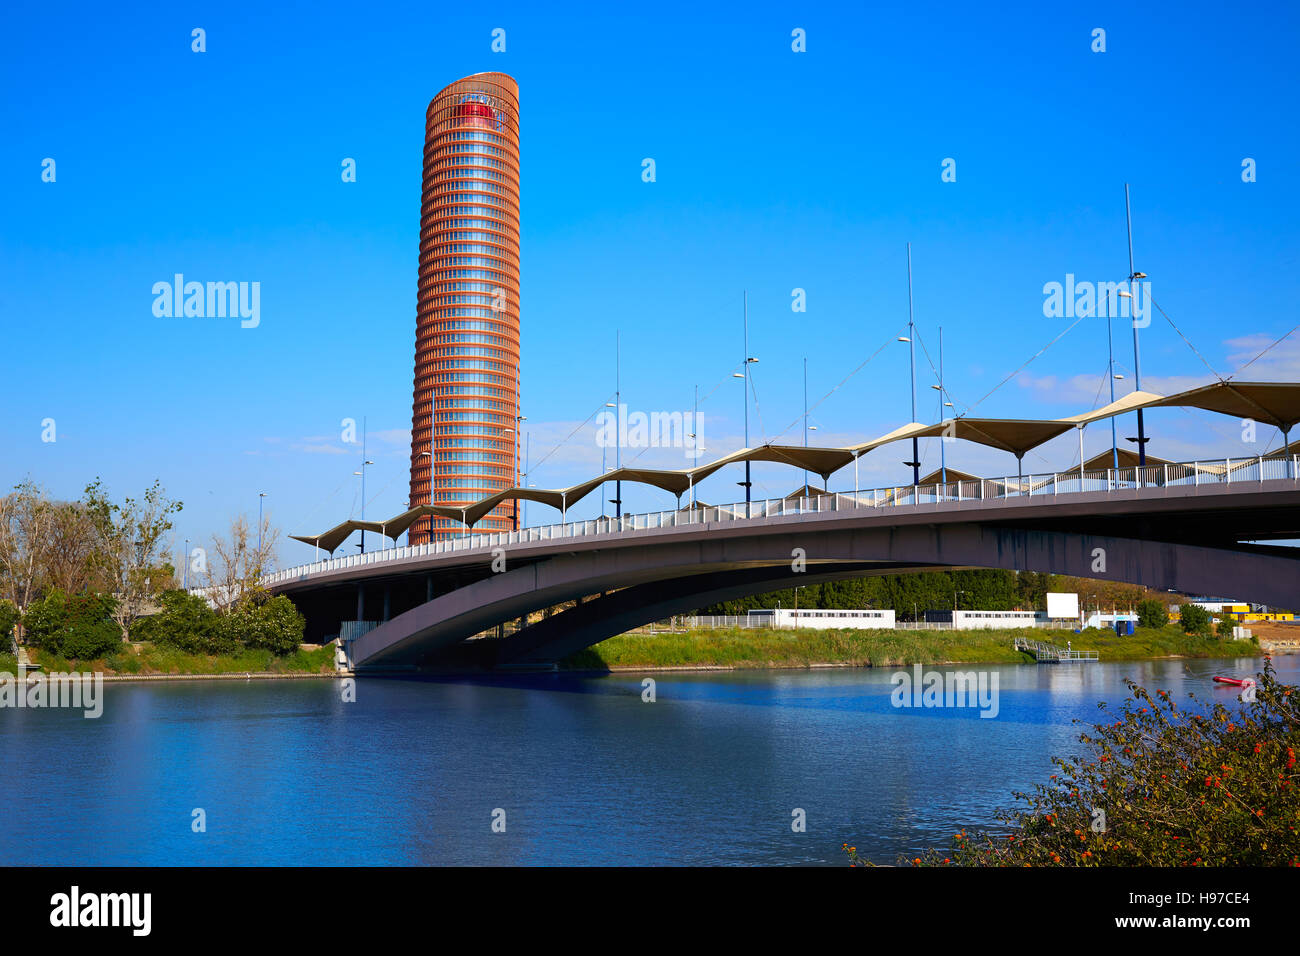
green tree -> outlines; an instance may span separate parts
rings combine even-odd
[[[84,506],[98,538],[97,558],[116,595],[113,617],[119,628],[122,642],[129,639],[131,626],[142,613],[146,604],[158,590],[160,578],[170,578],[164,556],[166,536],[172,527],[171,516],[182,509],[181,503],[168,498],[157,480],[140,499],[126,498],[120,505],[109,500],[98,478],[85,489]]]
[[[220,616],[217,633],[223,640],[232,641],[250,648],[270,650],[279,657],[296,651],[302,642],[305,630],[305,619],[297,610],[290,599],[283,595],[267,598],[264,592],[256,592],[229,609]]]
[[[1215,633],[1220,639],[1231,640],[1233,636],[1233,630],[1237,625],[1237,621],[1226,614],[1218,620],[1215,629]]]
[[[1185,633],[1209,636],[1211,632],[1211,616],[1207,610],[1197,604],[1185,603],[1180,606],[1179,623]]]
[[[1137,606],[1138,622],[1142,628],[1164,628],[1169,622],[1169,616],[1165,605],[1154,599],[1142,600]]]
[[[120,645],[120,639],[113,616],[115,601],[111,596],[95,594],[69,595],[57,589],[51,589],[44,597],[32,603],[22,617],[28,642],[47,652],[78,660],[97,659]]]
[[[15,645],[15,633],[17,625],[22,618],[12,600],[5,598],[0,598],[0,648],[6,653],[12,653]]]
[[[161,608],[157,614],[141,619],[134,629],[136,637],[156,644],[176,647],[189,653],[204,654],[231,654],[238,649],[239,643],[219,628],[220,620],[217,614],[202,597],[180,590],[169,590],[162,595],[159,602]]]

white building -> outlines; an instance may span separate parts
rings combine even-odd
[[[757,619],[770,618],[770,626],[785,629],[796,628],[837,629],[873,629],[877,628],[892,629],[895,625],[895,611],[889,610],[776,609],[772,610],[754,610],[747,612],[752,623]]]
[[[990,611],[968,610],[937,610],[925,612],[926,622],[949,624],[956,630],[975,629],[1002,629],[1033,628],[1038,615],[1033,611]]]

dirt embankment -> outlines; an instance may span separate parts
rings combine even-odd
[[[1276,622],[1249,622],[1244,625],[1258,638],[1262,649],[1266,651],[1300,653],[1300,623],[1295,624]]]

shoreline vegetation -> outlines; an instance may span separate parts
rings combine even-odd
[[[333,646],[303,649],[282,656],[265,649],[243,649],[233,654],[215,655],[186,652],[173,647],[145,643],[141,645],[124,644],[119,650],[94,660],[80,661],[32,647],[27,648],[31,664],[40,664],[40,673],[94,672],[103,674],[109,679],[203,678],[224,679],[249,676],[258,678],[283,677],[334,676]],[[0,672],[16,673],[17,661],[13,654],[0,654]]]
[[[1165,628],[1137,628],[1134,634],[1121,637],[1108,630],[962,630],[739,629],[691,629],[671,632],[623,634],[576,653],[560,663],[560,670],[687,669],[762,669],[828,667],[898,667],[916,664],[1004,664],[1035,663],[1029,654],[1013,649],[1014,637],[1022,636],[1063,646],[1069,641],[1075,651],[1097,651],[1101,661],[1260,656],[1265,652],[1251,640],[1228,640],[1186,634],[1173,625]]]
[[[629,670],[747,670],[876,667],[959,664],[1033,664],[1033,657],[1012,647],[1015,636],[1032,635],[1033,639],[1098,653],[1101,661],[1253,657],[1266,653],[1256,642],[1189,635],[1172,626],[1158,629],[1138,628],[1134,635],[1120,637],[1108,630],[1024,630],[912,631],[831,629],[705,629],[620,635],[570,656],[559,664],[559,672],[617,672]],[[31,663],[41,665],[40,673],[83,671],[102,673],[109,679],[199,679],[336,677],[333,646],[307,647],[286,655],[246,648],[232,654],[190,653],[169,645],[125,644],[121,649],[88,662],[71,659],[37,648],[28,648]],[[14,654],[0,654],[0,672],[16,673],[17,662]],[[446,668],[447,673],[465,672],[466,668]]]

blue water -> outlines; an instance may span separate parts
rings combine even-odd
[[[1244,660],[998,666],[1000,713],[984,720],[973,710],[895,709],[889,670],[837,670],[657,675],[657,701],[641,701],[641,675],[590,677],[552,675],[469,681],[360,680],[356,703],[344,703],[334,680],[106,684],[104,714],[96,721],[67,710],[0,710],[0,863],[122,865],[223,864],[840,864],[845,841],[879,863],[930,846],[945,846],[955,829],[992,824],[996,810],[1053,772],[1049,757],[1077,752],[1075,718],[1095,721],[1098,700],[1121,701],[1127,676],[1153,687],[1231,701],[1235,692],[1210,683],[1212,674],[1249,676],[1262,662]],[[1289,683],[1300,679],[1300,657],[1280,657],[1277,669]],[[807,832],[791,832],[793,809],[806,811]],[[207,832],[192,832],[192,810],[205,810]],[[504,809],[506,832],[492,833],[492,814]]]

